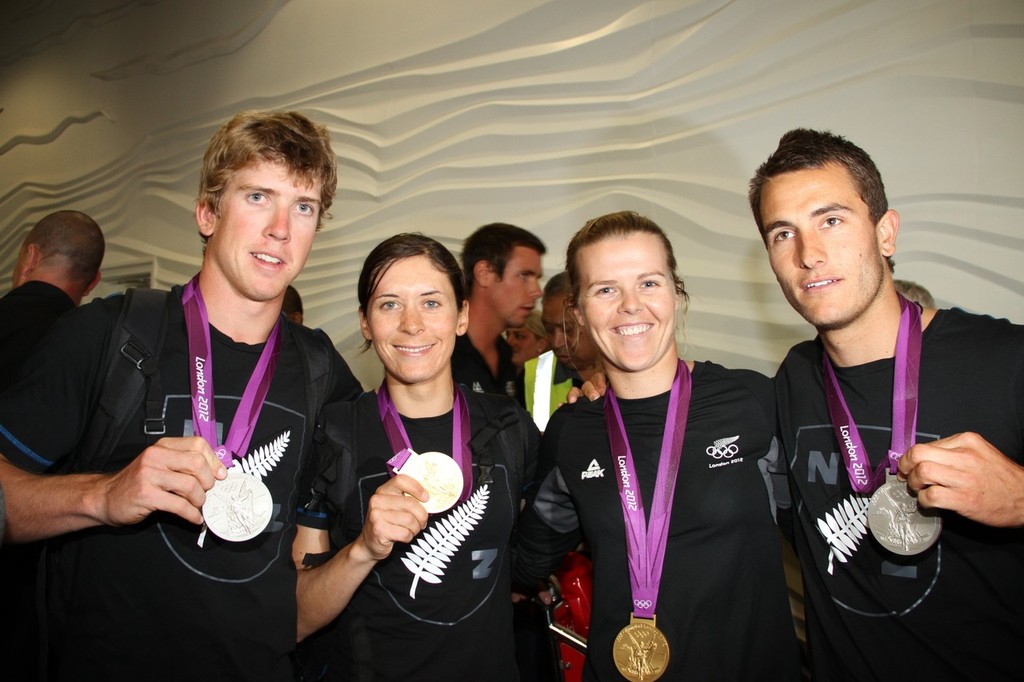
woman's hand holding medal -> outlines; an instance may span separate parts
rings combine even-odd
[[[373,561],[381,561],[389,555],[395,542],[408,543],[426,527],[429,515],[446,511],[458,501],[463,489],[462,472],[453,459],[439,452],[418,453],[407,449],[388,463],[396,466],[390,479],[377,490],[370,500],[361,537]]]
[[[408,543],[427,526],[428,514],[423,504],[429,497],[426,489],[412,477],[398,474],[380,486],[369,500],[366,518],[360,538],[373,561],[378,561],[388,558],[395,542]]]

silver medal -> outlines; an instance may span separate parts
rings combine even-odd
[[[261,533],[267,527],[273,512],[273,503],[271,494],[266,485],[256,478],[232,468],[226,478],[215,482],[213,488],[206,493],[206,500],[202,510],[207,527],[220,538],[233,542],[249,540]]]
[[[894,476],[887,474],[885,483],[875,491],[870,500],[868,515],[868,522],[871,533],[882,546],[893,553],[905,556],[912,556],[925,551],[937,541],[941,531],[942,520],[937,512],[922,513],[918,505],[917,499],[910,494],[905,482],[901,482]]]

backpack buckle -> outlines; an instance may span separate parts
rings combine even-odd
[[[130,340],[120,347],[120,353],[135,365],[137,369],[142,370],[142,366],[144,362],[150,356],[147,352],[137,346]]]
[[[143,426],[143,433],[146,435],[155,435],[160,436],[165,435],[166,431],[165,421],[161,418],[145,418]]]

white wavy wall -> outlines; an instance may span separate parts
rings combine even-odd
[[[374,244],[392,232],[418,230],[439,238],[457,252],[462,239],[483,222],[510,221],[538,233],[548,244],[545,271],[561,270],[567,238],[590,217],[627,207],[650,216],[670,233],[692,301],[684,334],[687,356],[772,372],[789,345],[813,333],[786,305],[770,272],[745,200],[748,178],[788,128],[807,125],[841,132],[868,150],[882,169],[892,205],[902,213],[896,274],[928,286],[939,302],[1024,322],[1024,236],[1024,3],[1019,0],[781,0],[691,1],[553,0],[5,0],[0,11],[0,272],[9,272],[24,233],[40,216],[62,207],[84,210],[98,219],[108,237],[107,275],[112,287],[148,272],[157,287],[183,282],[199,267],[201,251],[192,216],[201,155],[212,132],[239,109],[299,108],[330,127],[340,164],[338,200],[297,285],[305,300],[307,322],[325,328],[368,386],[380,380],[373,359],[359,354],[354,292],[360,262]]]

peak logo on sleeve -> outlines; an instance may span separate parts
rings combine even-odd
[[[581,472],[581,480],[586,479],[604,477],[604,470],[598,463],[596,459],[593,459],[587,469]]]

